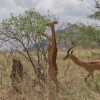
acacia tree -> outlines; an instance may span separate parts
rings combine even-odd
[[[46,77],[46,68],[47,64],[46,55],[45,44],[43,42],[45,41],[43,37],[41,37],[41,35],[37,32],[40,31],[45,31],[45,26],[44,28],[45,23],[49,22],[48,21],[48,17],[44,16],[42,16],[33,9],[32,9],[28,11],[25,11],[22,15],[16,16],[15,17],[12,13],[10,18],[2,21],[0,31],[0,37],[1,37],[0,39],[3,46],[3,42],[4,43],[8,44],[10,49],[18,52],[22,55],[30,62],[34,69],[35,74],[36,74],[38,79],[44,81],[45,81]],[[35,59],[30,51],[31,50],[35,49],[36,49],[36,57]]]

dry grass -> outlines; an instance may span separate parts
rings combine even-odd
[[[52,96],[51,100],[100,100],[100,74],[99,72],[95,72],[94,75],[94,80],[91,79],[91,77],[88,81],[89,85],[88,87],[86,83],[85,85],[84,79],[87,74],[87,72],[82,68],[81,68],[73,63],[73,62],[69,60],[63,61],[62,59],[65,54],[66,49],[61,49],[60,51],[59,49],[57,61],[59,70],[58,78],[61,85],[62,89],[60,89],[60,91],[58,95],[54,93]],[[34,73],[33,69],[31,65],[26,59],[21,56],[17,54],[18,58],[19,56],[21,60],[23,65],[24,65],[24,71],[28,73],[27,74],[24,79],[22,91],[23,91],[22,94],[12,94],[11,89],[11,81],[10,76],[9,78],[11,71],[12,60],[11,56],[10,59],[7,59],[9,55],[9,53],[5,52],[6,53],[1,52],[0,55],[0,100],[49,100],[50,96],[49,98],[48,92],[48,88],[46,86],[44,89],[39,87],[38,84],[33,90],[33,83],[31,79],[29,78],[30,76],[33,80],[34,78]],[[90,49],[82,48],[78,47],[77,49],[76,47],[74,54],[81,59],[98,59],[100,58],[100,54],[99,49]],[[69,67],[67,70],[68,65],[69,63]]]

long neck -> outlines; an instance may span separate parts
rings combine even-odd
[[[70,59],[76,64],[80,66],[83,66],[82,60],[81,62],[76,56],[72,55],[71,55]]]
[[[51,28],[52,36],[52,41],[56,46],[56,39],[54,26],[53,24]]]

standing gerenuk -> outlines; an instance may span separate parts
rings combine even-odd
[[[42,36],[43,35],[49,40],[48,45],[48,63],[49,65],[48,72],[50,79],[51,80],[55,83],[57,92],[59,91],[59,83],[57,79],[58,70],[57,63],[56,63],[58,48],[57,50],[56,38],[54,25],[58,23],[57,21],[53,21],[53,22],[46,24],[46,26],[50,27],[52,33],[51,37],[49,37],[45,34],[41,32]]]

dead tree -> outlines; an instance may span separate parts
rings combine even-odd
[[[57,79],[58,70],[57,63],[56,63],[58,48],[57,50],[56,38],[54,25],[57,24],[57,21],[53,21],[53,22],[46,24],[46,26],[50,27],[52,34],[52,35],[53,36],[49,37],[44,33],[41,32],[42,36],[43,35],[49,40],[48,45],[48,63],[49,65],[48,72],[50,79],[51,80],[55,83],[57,92],[59,92],[59,83]]]
[[[22,85],[21,87],[23,80],[23,65],[22,65],[20,60],[17,58],[13,58],[13,61],[11,74],[10,77],[11,75],[12,84],[12,88],[14,92],[18,92],[21,93],[21,91]]]

